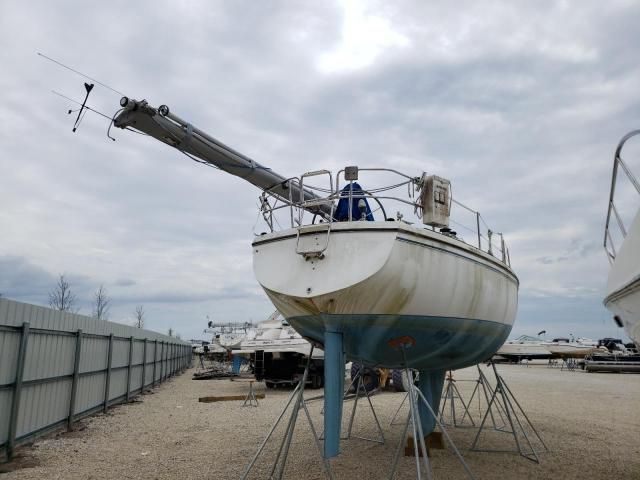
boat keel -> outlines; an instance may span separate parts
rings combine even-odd
[[[418,388],[431,407],[433,412],[439,412],[439,405],[444,383],[445,370],[440,370],[436,371],[419,371],[419,375]],[[423,434],[426,436],[433,432],[436,424],[436,419],[423,402],[418,402],[418,411]]]
[[[324,336],[324,375],[325,379],[324,392],[324,458],[331,458],[337,456],[339,453],[343,399],[344,391],[344,371],[345,359],[343,345],[343,336],[342,332],[325,331]]]

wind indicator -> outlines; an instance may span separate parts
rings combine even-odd
[[[84,85],[86,91],[86,95],[82,103],[80,108],[75,122],[72,131],[75,132],[81,121],[81,117],[85,109],[86,103],[90,93],[95,85],[93,83],[89,84],[85,82]],[[70,114],[74,111],[69,109],[68,114]]]

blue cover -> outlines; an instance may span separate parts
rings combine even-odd
[[[344,187],[341,191],[340,198],[334,216],[335,221],[349,221],[349,190],[351,190],[354,196],[352,198],[352,219],[356,221],[360,219],[361,215],[360,209],[358,208],[358,204],[361,199],[365,201],[366,207],[366,221],[374,221],[374,218],[368,203],[367,198],[357,198],[358,193],[363,193],[363,190],[357,182],[355,182]]]

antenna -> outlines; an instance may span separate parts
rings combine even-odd
[[[87,84],[85,81],[84,86],[86,90],[86,95],[84,99],[78,112],[78,115],[74,124],[73,130],[71,131],[76,132],[78,126],[81,120],[81,116],[85,108],[88,97],[94,86],[94,84]]]
[[[83,77],[95,83],[104,87],[121,96],[126,96],[125,94],[113,88],[108,85],[97,80],[81,72],[58,61],[50,57],[39,52],[36,52],[38,56],[39,56],[52,62]]]

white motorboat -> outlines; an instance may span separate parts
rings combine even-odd
[[[509,335],[517,310],[518,279],[510,266],[510,257],[501,235],[481,226],[481,215],[452,199],[449,181],[434,175],[411,176],[389,169],[347,167],[334,174],[326,170],[308,172],[299,177],[284,177],[234,150],[172,113],[167,106],[152,107],[145,101],[122,98],[122,109],[114,118],[114,127],[138,130],[173,147],[193,159],[241,177],[262,189],[261,211],[269,231],[257,236],[252,245],[256,278],[277,309],[302,336],[324,349],[325,403],[324,427],[325,457],[337,456],[339,445],[345,357],[373,366],[410,367],[420,370],[420,391],[437,412],[446,370],[472,365],[490,358]],[[466,242],[448,227],[452,207],[466,211],[472,220],[473,244]],[[419,407],[423,433],[431,432],[435,422],[422,403]],[[371,181],[365,190],[357,183],[364,176],[384,175],[391,183]],[[419,223],[406,222],[405,215],[414,215]],[[399,206],[395,216],[386,213]],[[285,230],[276,230],[285,223]]]
[[[519,361],[525,359],[529,360],[550,358],[552,354],[547,347],[548,342],[537,336],[522,335],[513,340],[509,340],[502,345],[496,354],[511,360]]]
[[[252,330],[237,348],[233,349],[233,354],[249,354],[258,351],[277,353],[284,353],[286,352],[297,353],[308,356],[311,349],[311,344],[289,325],[279,311],[275,311],[267,320],[258,324],[256,328]],[[321,349],[315,349],[313,354],[314,358],[323,358],[323,353]]]
[[[233,355],[239,355],[249,359],[257,380],[265,382],[268,388],[278,384],[294,384],[301,378],[310,354],[312,355],[308,380],[309,384],[314,387],[320,387],[323,383],[323,350],[316,348],[312,351],[311,344],[290,326],[279,311],[275,311],[267,320],[259,324],[247,338],[243,340],[239,348],[232,351]]]
[[[590,339],[582,338],[575,339],[565,338],[554,338],[551,342],[547,342],[545,346],[552,355],[553,357],[568,358],[582,358],[587,355],[600,351],[597,343]]]
[[[640,184],[631,171],[621,156],[622,149],[629,139],[640,134],[640,130],[635,130],[624,136],[619,143],[615,151],[610,194],[604,237],[604,245],[611,267],[608,277],[606,295],[604,302],[605,306],[614,314],[614,318],[617,324],[624,327],[626,332],[639,349],[640,347],[640,209],[638,209],[638,195],[634,196],[633,209],[636,213],[631,225],[627,228],[624,223],[621,214],[614,201],[616,192],[618,168],[620,167],[626,178],[634,188],[637,194],[640,194]],[[613,227],[612,218],[615,218],[617,227],[616,233],[623,241],[616,250],[612,233]]]
[[[232,323],[214,323],[210,321],[205,332],[212,333],[212,339],[211,344],[216,345],[227,351],[239,348],[243,341],[253,334],[255,327],[252,323],[246,322],[244,324]]]

